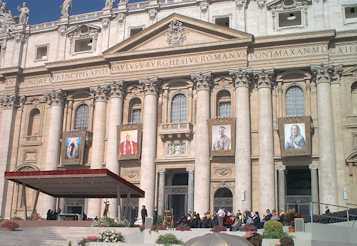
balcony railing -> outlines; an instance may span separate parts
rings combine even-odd
[[[183,123],[169,123],[161,124],[159,131],[159,133],[162,139],[180,138],[184,138],[191,139],[192,137],[193,131],[193,127],[192,123],[185,122]]]

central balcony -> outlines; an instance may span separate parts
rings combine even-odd
[[[161,124],[160,128],[159,129],[159,133],[162,140],[165,141],[173,139],[187,139],[191,140],[192,139],[193,131],[193,127],[192,123],[184,122],[186,123],[169,123]]]

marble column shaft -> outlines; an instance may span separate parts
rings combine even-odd
[[[259,102],[259,174],[260,207],[260,211],[263,212],[267,209],[273,209],[275,206],[275,190],[274,186],[275,182],[275,172],[273,154],[274,141],[273,140],[273,123],[272,100],[272,72],[263,70],[256,74],[257,82],[258,86]]]
[[[242,211],[251,210],[252,206],[251,202],[252,198],[251,161],[251,155],[250,114],[249,91],[250,82],[252,78],[251,73],[245,70],[230,71],[230,74],[233,78],[234,83],[236,90],[236,136],[235,165],[235,189],[236,209],[240,209]]]
[[[1,121],[0,126],[1,127],[0,132],[0,164],[1,162],[0,169],[0,217],[5,217],[5,212],[7,192],[7,184],[4,178],[5,171],[7,171],[9,167],[11,143],[13,125],[15,114],[15,105],[18,98],[15,96],[6,96],[0,99],[0,104],[2,108],[1,117],[0,116]]]
[[[94,111],[93,133],[92,150],[91,169],[95,169],[102,168],[104,163],[105,140],[106,120],[106,104],[108,90],[108,86],[99,86],[91,91],[94,97],[95,102]],[[88,199],[88,217],[93,218],[100,217],[101,209],[101,199]]]
[[[194,191],[194,209],[197,213],[204,214],[209,210],[210,196],[210,163],[209,140],[209,136],[208,121],[210,117],[210,97],[211,75],[210,73],[199,73],[191,75],[192,80],[195,82],[197,90],[197,104],[196,121],[195,140],[196,146],[195,150]]]
[[[191,170],[189,170],[188,173],[188,194],[187,203],[188,201],[187,209],[192,212],[194,209],[194,172]]]
[[[143,126],[142,152],[141,161],[141,176],[140,185],[141,189],[145,191],[145,197],[139,200],[139,214],[142,204],[146,206],[148,213],[148,217],[152,217],[155,201],[155,163],[156,151],[157,129],[157,112],[158,94],[158,90],[159,82],[157,78],[151,78],[145,80],[139,81],[143,86],[145,94],[144,99]]]
[[[106,159],[106,168],[118,175],[120,171],[119,167],[118,154],[118,126],[120,126],[122,121],[122,116],[123,94],[123,82],[115,82],[109,86],[109,93],[110,97],[109,104],[110,109],[109,112],[108,133],[107,138],[108,138],[107,142]],[[109,213],[109,217],[116,218],[120,215],[116,214],[119,210],[117,209],[118,205],[117,203],[117,199],[110,199]]]
[[[312,202],[319,202],[318,187],[318,170],[317,166],[313,165],[310,165],[311,179],[311,190]],[[318,204],[313,204],[313,213],[315,214],[319,214],[319,208]]]
[[[59,164],[60,156],[60,140],[62,132],[64,96],[62,90],[53,91],[48,95],[47,99],[50,106],[49,111],[49,122],[47,139],[45,169],[48,170],[56,170]],[[44,195],[42,201],[40,204],[40,212],[41,216],[45,216],[48,209],[55,209],[56,204],[56,198],[46,195]]]
[[[161,217],[164,213],[165,206],[164,201],[165,183],[165,171],[160,171],[159,174],[159,182],[158,199],[158,213]]]
[[[337,204],[337,189],[336,166],[335,138],[334,135],[334,127],[331,92],[331,80],[335,68],[331,66],[320,65],[312,68],[317,86],[317,104],[318,112],[319,148],[320,161],[319,170],[319,179],[320,203]]]
[[[286,170],[285,166],[282,166],[278,168],[278,192],[279,198],[278,196],[279,207],[279,211],[284,211],[286,210],[285,205],[286,207]]]

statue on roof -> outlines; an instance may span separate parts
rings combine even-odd
[[[67,17],[70,15],[70,11],[72,6],[72,0],[64,0],[62,6],[61,12],[62,16]]]
[[[20,13],[19,18],[19,24],[26,25],[28,24],[28,22],[30,10],[28,7],[26,2],[23,2],[22,6],[17,8]]]
[[[114,0],[107,0],[105,1],[105,5],[104,9],[112,9],[113,7]]]

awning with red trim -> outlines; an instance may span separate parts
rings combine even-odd
[[[144,197],[145,192],[135,185],[115,174],[107,169],[72,169],[68,170],[38,171],[9,172],[5,172],[5,177],[6,179],[44,193],[57,198],[117,198],[117,191],[120,190],[120,196],[125,199],[130,193],[130,197]]]

